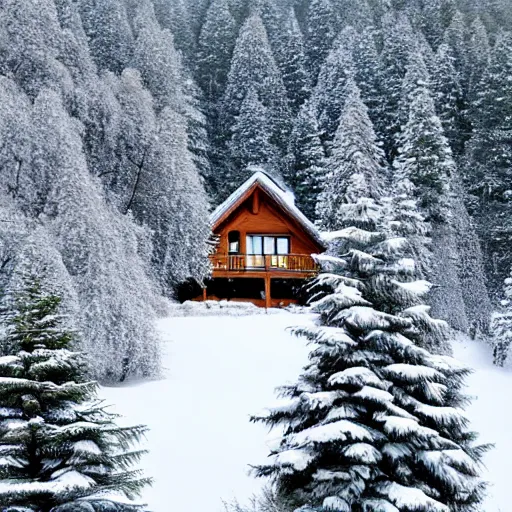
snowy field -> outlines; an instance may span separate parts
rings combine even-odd
[[[155,478],[154,486],[147,490],[143,498],[153,512],[185,511],[218,512],[223,511],[223,501],[239,500],[243,503],[260,488],[263,483],[248,476],[248,464],[262,462],[268,453],[266,444],[267,432],[265,426],[248,423],[249,414],[258,412],[275,399],[274,388],[295,379],[308,357],[304,342],[287,333],[287,327],[312,323],[314,316],[306,314],[283,313],[279,314],[250,316],[217,316],[170,318],[159,322],[165,343],[165,376],[163,380],[116,388],[103,388],[103,395],[130,423],[146,423],[150,428],[146,448],[151,451],[142,463],[146,473]],[[484,512],[509,512],[509,482],[512,471],[512,435],[509,430],[512,405],[512,373],[492,367],[490,351],[480,343],[459,341],[454,344],[455,356],[476,370],[469,380],[469,394],[477,397],[468,411],[475,430],[481,432],[481,442],[492,442],[497,445],[486,457],[487,472],[486,477],[492,484]]]

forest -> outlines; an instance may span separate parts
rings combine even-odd
[[[378,325],[387,336],[375,341],[375,353],[404,350],[406,337],[419,346],[406,357],[424,368],[425,375],[386,375],[389,382],[423,383],[434,370],[438,385],[455,385],[446,407],[457,407],[464,399],[458,395],[466,372],[427,356],[422,350],[448,355],[448,334],[433,318],[444,320],[452,329],[492,344],[495,365],[508,367],[512,362],[512,4],[509,0],[93,0],[0,0],[0,314],[5,325],[42,325],[57,337],[45,349],[65,351],[48,362],[67,383],[78,371],[86,388],[70,391],[69,399],[78,405],[96,393],[87,378],[108,384],[160,376],[162,368],[161,344],[155,323],[177,299],[180,286],[188,282],[202,283],[210,274],[209,256],[214,247],[209,214],[259,167],[294,194],[296,203],[322,232],[334,232],[329,258],[321,261],[328,274],[311,288],[324,326],[336,326],[345,308],[382,304],[378,317],[357,317],[359,336],[369,336]],[[289,447],[295,446],[291,435],[319,420],[312,404],[300,412],[300,428],[288,410],[253,419],[274,425],[289,421]],[[422,508],[417,510],[473,511],[482,490],[476,483],[472,489],[445,488],[450,508]],[[15,377],[24,360],[9,360],[21,334],[2,328],[0,372],[7,380]],[[293,504],[302,505],[303,496],[295,491],[307,476],[287,474],[278,463],[257,469],[262,476],[279,473],[284,488],[293,488]],[[431,418],[451,441],[466,446],[472,436],[461,423]],[[327,386],[323,366],[334,354],[314,352],[311,366],[320,365],[315,377],[303,378],[318,391]],[[466,449],[474,459],[451,462],[475,478],[480,447]],[[123,451],[129,452],[129,440],[141,437],[143,426],[117,437]],[[32,355],[41,349],[36,339],[23,338],[22,349]],[[396,503],[392,509],[367,504],[360,511],[414,510]],[[130,492],[148,482],[127,476],[125,484]],[[343,305],[328,298],[344,289],[351,301]],[[322,345],[322,334],[302,331],[299,335]],[[396,395],[395,399],[409,414],[412,400]],[[372,282],[372,292],[363,298],[359,282]],[[300,383],[286,392],[292,399],[304,392]],[[353,382],[371,384],[373,378],[366,372]],[[325,510],[351,510],[331,500]],[[411,325],[393,315],[405,308]],[[78,348],[84,357],[78,361],[68,347]],[[373,398],[390,408],[389,396]],[[385,488],[376,494],[390,497],[394,489]],[[384,393],[388,383],[372,384]],[[347,502],[357,489],[345,489]]]

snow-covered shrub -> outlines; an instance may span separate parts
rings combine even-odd
[[[6,314],[6,328],[0,341],[10,354],[0,358],[0,489],[0,503],[12,511],[49,512],[58,506],[68,504],[60,512],[71,512],[71,503],[80,499],[91,499],[90,508],[96,500],[97,507],[87,509],[86,505],[77,505],[73,510],[101,512],[132,512],[133,506],[113,503],[110,509],[101,505],[105,492],[118,492],[126,501],[136,497],[149,480],[130,468],[144,452],[132,448],[142,437],[147,429],[143,426],[117,427],[114,417],[96,397],[97,383],[85,381],[84,360],[80,353],[71,351],[70,347],[76,334],[62,327],[64,320],[59,313],[60,298],[54,295],[45,294],[37,280],[31,279],[17,298],[12,310]]]
[[[311,343],[310,361],[296,383],[282,388],[282,402],[253,419],[284,430],[272,448],[269,463],[256,467],[256,475],[271,477],[280,496],[307,511],[422,512],[476,511],[484,493],[485,483],[481,480],[479,462],[485,447],[473,445],[477,435],[468,430],[468,421],[462,409],[467,400],[461,391],[469,370],[450,357],[439,353],[447,350],[447,324],[431,318],[421,298],[431,289],[428,282],[414,280],[415,264],[409,257],[407,239],[390,239],[380,234],[351,227],[336,233],[340,258],[329,257],[325,260],[333,272],[321,274],[311,287],[316,296],[313,308],[320,316],[318,327],[297,329],[296,334],[306,338]],[[437,354],[427,350],[426,346],[436,348]]]

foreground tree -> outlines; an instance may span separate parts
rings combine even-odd
[[[415,267],[410,261],[407,241],[403,238],[387,238],[378,232],[349,227],[336,234],[335,239],[340,258],[327,258],[326,262],[334,273],[320,275],[311,289],[318,292],[313,308],[320,316],[319,327],[298,329],[296,333],[309,341],[312,346],[309,363],[296,384],[282,388],[283,401],[255,420],[284,429],[284,434],[274,444],[270,461],[256,468],[256,475],[272,477],[279,494],[292,508],[302,507],[306,511],[425,512],[472,511],[481,503],[485,486],[479,476],[479,463],[484,447],[473,445],[476,435],[467,429],[468,422],[461,408],[467,399],[462,393],[463,381],[469,371],[450,357],[432,353],[427,347],[439,352],[448,351],[447,324],[430,317],[421,297],[430,288],[426,281],[414,281]]]
[[[107,412],[96,396],[97,383],[85,381],[85,367],[81,355],[71,349],[77,343],[76,334],[63,328],[65,320],[60,314],[60,297],[45,294],[36,278],[28,277],[22,290],[14,294],[8,313],[2,345],[10,354],[0,358],[0,404],[2,411],[0,422],[0,446],[3,456],[0,466],[0,503],[9,510],[48,512],[62,505],[67,505],[61,510],[78,510],[90,510],[76,500],[86,500],[96,511],[108,506],[114,507],[115,498],[106,496],[117,494],[119,503],[115,503],[115,511],[126,512],[135,510],[134,506],[121,504],[137,496],[150,481],[131,468],[144,452],[131,448],[143,437],[146,427],[118,427],[114,415]]]

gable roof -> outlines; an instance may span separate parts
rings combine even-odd
[[[285,190],[280,186],[269,176],[265,172],[258,170],[244,183],[236,190],[221,204],[214,211],[210,217],[211,226],[213,230],[246,199],[255,188],[260,187],[292,218],[311,236],[319,246],[325,247],[325,242],[322,238],[319,231],[309,219],[299,210],[295,204],[293,194]]]

